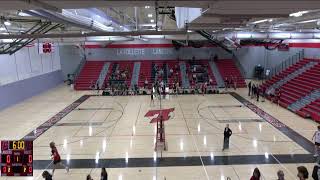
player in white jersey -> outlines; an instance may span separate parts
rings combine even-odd
[[[314,156],[316,157],[319,156],[319,152],[320,140],[320,126],[318,126],[318,129],[314,134],[312,138],[313,141],[314,139],[315,147],[315,152]]]

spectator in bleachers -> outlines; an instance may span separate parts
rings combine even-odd
[[[137,95],[139,94],[139,88],[137,84],[135,84],[134,87],[134,94]]]
[[[225,90],[228,91],[229,81],[227,77],[226,77],[224,82],[225,84]]]
[[[179,82],[177,80],[175,84],[176,84],[176,92],[178,96],[179,93]]]
[[[300,180],[304,180],[308,179],[309,174],[307,168],[303,166],[298,166],[300,167],[297,167],[298,172],[297,176],[299,179]]]
[[[260,180],[261,174],[258,168],[255,168],[253,172],[253,174],[250,179],[251,180]]]
[[[144,89],[147,89],[148,87],[148,82],[147,77],[144,82]]]
[[[209,77],[209,86],[212,86],[213,85],[213,81],[211,77]]]

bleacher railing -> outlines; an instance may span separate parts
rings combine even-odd
[[[284,61],[280,64],[276,66],[271,69],[270,74],[268,77],[269,79],[278,74],[290,66],[294,64],[296,64],[296,63],[304,58],[304,51],[302,48],[302,50],[295,54],[290,57]]]
[[[233,54],[232,57],[232,59],[237,67],[238,67],[241,73],[244,78],[247,78],[247,74],[245,73],[247,73],[245,69],[244,68],[235,54]]]
[[[74,80],[76,80],[80,74],[80,73],[83,68],[85,64],[86,60],[85,58],[82,58],[81,61],[78,66],[74,72]]]

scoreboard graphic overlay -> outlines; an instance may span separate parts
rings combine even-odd
[[[15,141],[1,141],[1,176],[33,176],[33,142],[31,141],[19,140]]]

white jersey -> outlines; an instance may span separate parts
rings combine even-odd
[[[317,131],[315,134],[315,142],[320,143],[320,131]]]

